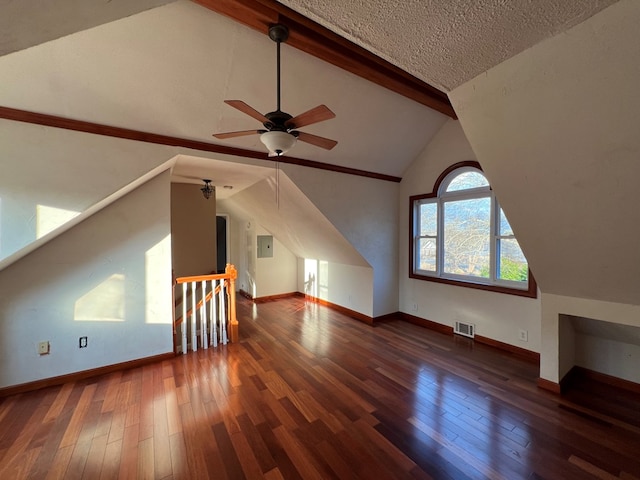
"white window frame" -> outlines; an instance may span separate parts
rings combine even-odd
[[[411,197],[411,226],[410,277],[484,289],[533,297],[537,296],[537,286],[530,272],[526,282],[499,279],[499,258],[500,241],[505,240],[516,239],[515,235],[500,235],[500,214],[501,208],[490,185],[462,190],[446,191],[453,179],[466,172],[475,172],[480,174],[486,179],[484,173],[476,162],[465,162],[461,165],[453,167],[443,174],[436,184],[436,188],[432,194]],[[444,272],[445,252],[444,248],[445,204],[454,201],[481,199],[489,197],[491,204],[490,209],[489,254],[490,252],[489,278],[449,273]],[[435,239],[436,247],[436,267],[435,271],[420,269],[419,241],[424,238],[430,238]],[[420,207],[426,204],[435,204],[437,213],[437,228],[436,235],[420,235]]]

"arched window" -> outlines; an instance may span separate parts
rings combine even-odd
[[[515,237],[512,229],[485,176],[477,162],[463,162],[450,168],[440,176],[432,193],[411,197],[411,253],[410,277],[526,296],[536,297],[537,287],[529,270],[527,261]]]

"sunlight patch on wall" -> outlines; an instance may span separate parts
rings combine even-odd
[[[42,205],[36,205],[36,238],[40,238],[77,216],[80,212],[53,207]]]
[[[304,293],[313,297],[318,297],[318,260],[314,259],[304,259]]]
[[[145,323],[150,324],[171,324],[173,321],[169,302],[168,304],[166,299],[171,298],[171,275],[170,271],[171,259],[171,236],[167,235],[166,237],[145,252]]]
[[[81,297],[75,302],[74,317],[74,321],[97,321],[120,322],[125,321],[125,274],[113,274],[97,286]]]
[[[329,263],[326,261],[318,261],[318,282],[319,298],[326,300],[328,300],[329,296]]]
[[[256,298],[257,296],[257,286],[254,279],[248,274],[247,274],[249,285],[250,283],[250,290],[252,298]]]

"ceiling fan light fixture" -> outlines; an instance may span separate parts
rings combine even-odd
[[[260,139],[262,143],[266,146],[269,151],[269,156],[282,156],[295,145],[297,138],[293,135],[283,131],[269,131],[261,134]]]

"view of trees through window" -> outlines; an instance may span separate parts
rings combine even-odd
[[[474,199],[444,202],[444,262],[443,269],[445,273],[475,276],[489,278],[490,270],[490,216],[491,202],[489,197]]]
[[[416,270],[427,275],[458,279],[466,277],[471,281],[491,284],[505,282],[526,288],[528,281],[528,264],[505,215],[482,172],[473,168],[464,168],[447,175],[437,196],[425,196],[415,201],[414,208],[416,224],[414,242],[414,263]]]

